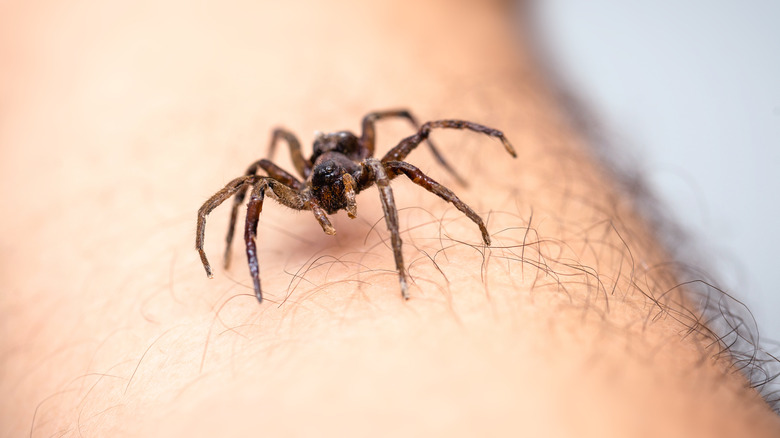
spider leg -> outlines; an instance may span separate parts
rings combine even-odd
[[[272,162],[266,159],[261,159],[250,165],[245,174],[247,176],[256,174],[259,169],[263,169],[269,176],[284,184],[297,190],[303,189],[303,184],[290,174]],[[229,268],[231,260],[231,250],[235,227],[237,220],[238,209],[243,202],[249,186],[245,185],[236,193],[233,203],[228,230],[226,237],[226,246],[223,261],[223,265],[225,269]]]
[[[381,162],[374,158],[368,158],[363,161],[364,170],[372,174],[377,186],[380,196],[387,227],[391,235],[391,243],[397,268],[402,295],[404,299],[409,299],[408,289],[402,253],[402,242],[399,231],[398,216],[392,190],[390,187],[390,180]]]
[[[308,177],[311,172],[312,164],[309,160],[305,159],[302,153],[300,143],[296,136],[291,132],[281,128],[277,128],[273,132],[268,155],[269,159],[272,158],[276,148],[276,146],[280,139],[285,140],[288,144],[292,161],[295,168],[304,179]]]
[[[436,128],[465,129],[495,137],[500,139],[508,153],[516,158],[516,152],[512,146],[501,131],[471,122],[459,120],[440,120],[427,122],[421,126],[417,133],[404,139],[395,147],[388,152],[381,160],[384,164],[390,161],[401,161],[423,141],[429,137],[431,129]]]
[[[293,189],[270,177],[259,177],[258,181],[254,184],[247,207],[245,227],[245,239],[247,256],[250,274],[252,278],[255,294],[259,302],[262,302],[262,293],[259,275],[259,268],[256,239],[259,216],[262,211],[266,190],[270,189],[269,193],[281,204],[294,209],[301,210],[309,209],[309,205],[304,196]]]
[[[484,243],[489,246],[491,242],[489,234],[483,221],[479,215],[466,204],[463,202],[450,190],[423,173],[420,169],[408,163],[399,161],[391,161],[384,164],[388,174],[391,179],[401,174],[405,174],[411,181],[452,204],[476,224],[480,229]]]
[[[375,122],[385,118],[389,118],[394,117],[407,119],[413,125],[415,129],[420,130],[420,125],[408,110],[389,110],[369,113],[362,119],[362,129],[361,142],[366,150],[365,157],[369,157],[373,156],[375,148]],[[462,185],[467,185],[467,183],[444,158],[431,140],[427,138],[427,143],[438,162]]]
[[[262,293],[259,276],[259,265],[257,255],[256,237],[259,218],[262,209],[266,186],[265,180],[255,185],[250,196],[250,199],[247,205],[247,210],[245,226],[245,234],[246,250],[250,274],[252,278],[255,294],[259,302],[262,302]]]
[[[257,177],[253,175],[248,175],[237,178],[228,183],[224,188],[219,191],[206,201],[199,209],[197,219],[196,244],[196,249],[199,254],[203,265],[209,278],[213,277],[212,269],[203,248],[204,242],[206,219],[209,213],[231,196],[240,191],[245,191],[247,186],[255,182]]]
[[[251,165],[247,170],[246,174],[254,174],[257,172],[258,168],[264,170],[268,175],[270,177],[285,185],[298,190],[302,190],[304,186],[298,179],[274,163],[267,159],[261,159]]]

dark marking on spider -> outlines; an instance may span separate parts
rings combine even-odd
[[[233,236],[239,207],[249,191],[245,228],[246,254],[257,300],[262,302],[256,239],[258,222],[266,194],[285,206],[298,210],[311,210],[326,234],[333,235],[336,231],[327,216],[345,209],[351,219],[357,216],[356,195],[375,184],[378,189],[395,259],[403,299],[409,298],[397,213],[390,181],[400,175],[405,175],[416,184],[452,204],[479,227],[485,244],[490,246],[490,237],[482,219],[449,189],[430,178],[419,169],[403,160],[424,140],[440,164],[461,183],[466,183],[444,159],[435,146],[428,139],[433,128],[466,129],[500,139],[508,153],[516,158],[516,152],[502,132],[479,124],[460,120],[444,120],[432,121],[419,125],[414,117],[406,110],[371,112],[363,118],[361,137],[347,131],[317,135],[313,145],[313,153],[308,160],[302,155],[300,143],[294,134],[283,129],[274,129],[268,157],[273,155],[278,142],[283,139],[289,147],[293,164],[304,181],[298,179],[267,159],[261,159],[250,165],[244,175],[231,181],[200,207],[197,219],[196,248],[209,278],[213,277],[212,270],[203,248],[206,218],[209,213],[231,196],[235,196],[226,241],[224,260],[225,269],[229,266]],[[418,131],[404,139],[380,160],[373,158],[375,145],[375,122],[387,118],[402,118],[408,120]],[[268,176],[257,175],[258,170],[263,170]]]

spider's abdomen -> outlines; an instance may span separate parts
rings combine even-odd
[[[315,140],[313,147],[312,161],[316,161],[320,156],[330,152],[335,152],[346,155],[348,158],[355,159],[363,158],[360,155],[360,143],[358,137],[352,133],[347,131],[340,131],[334,133],[324,134],[320,133]]]

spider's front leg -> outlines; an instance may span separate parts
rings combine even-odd
[[[212,269],[203,248],[204,244],[206,219],[209,213],[219,206],[224,201],[238,192],[242,192],[246,190],[247,186],[254,184],[258,177],[254,175],[247,175],[235,179],[230,182],[222,189],[215,194],[202,205],[198,211],[196,231],[196,247],[203,265],[209,278],[213,277]]]
[[[403,161],[407,155],[419,145],[423,141],[428,139],[430,132],[433,128],[466,129],[491,136],[500,139],[508,153],[516,158],[517,154],[512,146],[501,131],[471,122],[460,120],[440,120],[427,122],[421,126],[417,133],[403,140],[383,157],[381,161],[385,163],[392,161]]]
[[[446,201],[451,203],[459,210],[475,223],[480,229],[484,243],[490,247],[491,242],[490,237],[486,227],[482,219],[477,213],[461,200],[449,189],[426,175],[418,168],[406,162],[391,161],[384,164],[391,179],[401,174],[405,175],[413,182]]]
[[[296,136],[291,132],[282,128],[278,128],[273,131],[271,142],[269,148],[269,159],[272,158],[276,148],[277,143],[282,139],[287,142],[290,150],[290,155],[294,166],[299,173],[304,179],[308,177],[312,169],[312,163],[303,156],[300,143]]]
[[[259,275],[259,265],[258,261],[256,239],[259,216],[262,211],[264,196],[267,185],[264,180],[262,181],[253,188],[247,208],[245,227],[245,234],[246,250],[250,274],[252,278],[255,294],[259,302],[262,302],[262,293]]]
[[[362,126],[361,143],[366,150],[364,157],[372,157],[375,149],[375,123],[380,120],[388,118],[403,118],[409,121],[418,132],[421,128],[418,122],[408,110],[387,110],[385,111],[371,112],[364,117],[362,121]],[[444,158],[431,140],[427,138],[427,142],[436,160],[462,185],[466,187],[467,183]]]
[[[299,191],[303,189],[303,184],[290,174],[272,162],[266,159],[261,159],[250,165],[245,173],[246,176],[255,175],[261,169],[265,171],[270,177],[282,183]],[[223,261],[223,267],[228,270],[231,260],[233,237],[238,214],[238,209],[243,202],[249,185],[245,185],[236,192],[231,211],[231,214],[226,237],[226,243]]]
[[[382,163],[378,160],[374,158],[368,158],[362,162],[363,172],[368,172],[372,177],[368,180],[373,180],[376,184],[379,192],[387,227],[391,235],[391,243],[397,268],[402,295],[404,299],[409,299],[408,288],[405,267],[403,260],[402,249],[402,241],[400,236],[397,209],[395,204],[392,190],[390,186],[390,180]]]
[[[256,241],[259,216],[262,211],[266,189],[270,189],[277,201],[281,204],[296,210],[312,209],[312,203],[295,189],[291,188],[272,178],[266,177],[259,177],[252,189],[247,207],[245,229],[245,236],[246,250],[250,274],[252,278],[255,294],[259,302],[262,302],[262,292],[259,274],[259,267]]]

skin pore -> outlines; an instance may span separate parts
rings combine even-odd
[[[6,67],[0,86],[0,192],[4,201],[0,305],[0,436],[428,435],[445,436],[778,436],[780,421],[709,334],[658,239],[568,122],[512,20],[510,5],[500,1],[326,1],[200,3],[175,1],[119,5],[12,2],[1,6],[0,54]],[[358,195],[356,220],[342,212],[330,218],[338,234],[326,236],[310,212],[294,212],[267,199],[259,222],[258,248],[265,303],[257,305],[240,241],[235,243],[231,270],[219,268],[230,204],[209,215],[205,249],[214,262],[215,278],[208,281],[193,246],[196,210],[207,198],[266,152],[272,129],[280,124],[298,134],[308,155],[314,131],[359,130],[360,118],[371,110],[409,108],[420,121],[457,117],[501,129],[519,152],[517,160],[507,157],[500,143],[472,133],[437,131],[431,138],[469,184],[460,187],[422,146],[407,160],[447,186],[485,219],[493,244],[486,248],[475,225],[450,205],[400,177],[393,181],[412,299],[403,301],[376,189]],[[382,122],[376,130],[380,155],[412,132],[405,122]],[[278,150],[273,161],[291,171],[289,156]]]

